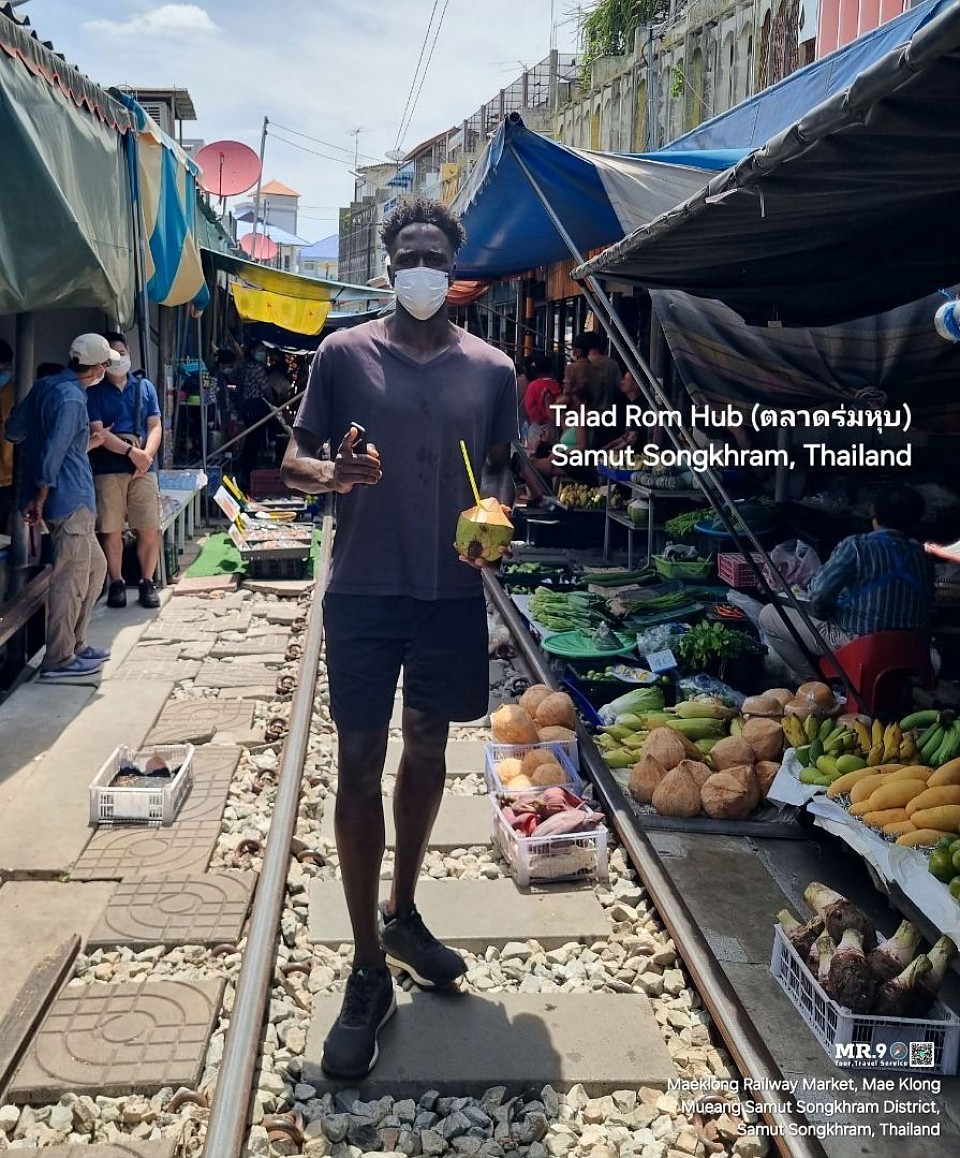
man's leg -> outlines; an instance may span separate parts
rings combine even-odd
[[[393,803],[396,832],[395,869],[390,901],[385,915],[392,917],[397,911],[413,905],[416,886],[429,838],[440,807],[446,774],[445,751],[449,728],[449,722],[405,706],[403,713],[403,754],[400,762]]]
[[[94,607],[101,594],[107,569],[107,560],[94,532],[94,516],[90,511],[89,522],[89,533],[84,536],[86,543],[87,588],[82,600],[75,628],[75,653],[84,650],[86,637]]]
[[[54,561],[48,592],[46,618],[46,650],[42,665],[43,673],[59,669],[73,661],[76,643],[76,627],[80,617],[89,578],[89,544],[84,534],[75,533],[75,514],[66,519],[48,522]]]
[[[109,584],[107,604],[112,608],[125,608],[127,600],[126,588],[122,573],[123,551],[123,530],[126,518],[127,492],[131,476],[127,474],[112,473],[94,476],[97,502],[96,529],[102,552],[105,557]]]
[[[383,727],[373,731],[338,732],[339,754],[338,784],[335,806],[335,832],[343,886],[355,941],[354,967],[383,967],[384,957],[377,930],[377,909],[380,872],[385,845],[385,832],[381,781],[389,728]]]
[[[816,680],[818,676],[804,652],[797,643],[775,606],[770,603],[761,610],[759,618],[760,625],[770,645],[792,671],[801,678],[801,682]],[[806,625],[794,608],[783,608],[786,614],[797,629],[801,637],[814,655],[825,655],[828,648]],[[828,626],[827,621],[811,618],[814,624],[823,632]]]
[[[123,546],[122,532],[118,530],[106,533],[102,533],[98,536],[101,552],[105,559],[106,570],[111,582],[122,580],[122,568]]]
[[[161,529],[159,485],[157,475],[152,472],[131,480],[127,500],[127,519],[137,536],[137,552],[141,576],[139,587],[139,601],[142,606],[152,608],[159,606],[159,599],[154,586],[154,579],[160,556],[162,534]]]

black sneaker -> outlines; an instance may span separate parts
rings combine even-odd
[[[155,609],[160,607],[160,599],[153,582],[149,580],[143,579],[139,582],[139,602],[142,607],[150,609]]]
[[[321,1065],[326,1074],[334,1077],[349,1078],[362,1077],[371,1071],[379,1056],[378,1032],[396,1011],[396,1000],[392,978],[388,970],[369,967],[360,967],[353,970],[348,980],[341,1012],[325,1041]]]
[[[437,940],[428,930],[414,904],[388,921],[385,914],[385,905],[381,904],[379,910],[381,942],[385,951],[387,964],[408,973],[419,986],[426,988],[438,988],[452,986],[467,970],[467,965],[460,955]]]
[[[111,608],[122,608],[126,607],[127,603],[126,585],[124,580],[120,579],[115,581],[111,581],[109,585],[107,599],[107,606]]]

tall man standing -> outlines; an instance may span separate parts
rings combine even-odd
[[[461,956],[434,939],[413,904],[417,879],[443,793],[448,723],[481,717],[488,708],[488,663],[485,606],[479,569],[457,556],[453,545],[458,514],[474,504],[458,443],[464,439],[473,463],[508,473],[510,445],[518,436],[515,371],[508,357],[450,323],[444,303],[456,253],[466,239],[460,222],[439,202],[419,200],[396,211],[381,228],[398,305],[392,316],[333,334],[319,348],[283,467],[287,485],[311,493],[334,491],[341,495],[331,575],[323,603],[331,710],[339,735],[339,776],[334,823],[343,882],[354,935],[355,957],[341,1012],[325,1043],[323,1066],[332,1076],[357,1077],[369,1072],[378,1057],[377,1033],[397,1007],[387,964],[406,970],[421,987],[452,985],[466,970]],[[381,785],[391,711],[401,666],[404,671],[403,746],[394,801],[396,860],[390,900],[377,908],[378,887],[385,840]],[[369,431],[377,446],[358,447],[356,422]],[[329,442],[334,458],[321,461],[320,450]]]
[[[7,424],[7,438],[23,445],[21,509],[25,521],[32,527],[44,520],[50,532],[54,561],[48,592],[45,653],[40,679],[84,677],[98,670],[110,653],[84,644],[93,607],[102,589],[107,564],[95,535],[96,494],[87,450],[99,444],[103,434],[91,435],[85,392],[103,379],[106,369],[120,359],[99,334],[82,334],[71,343],[69,367],[36,382],[22,403],[17,406]]]
[[[156,457],[162,438],[162,420],[156,389],[150,381],[132,376],[130,355],[123,334],[111,332],[102,335],[119,360],[107,370],[104,381],[90,388],[87,397],[91,433],[103,435],[102,445],[91,454],[97,499],[97,531],[107,560],[109,579],[107,607],[122,608],[127,604],[126,584],[122,576],[123,532],[126,522],[136,532],[138,561],[140,565],[139,602],[145,608],[159,608],[159,598],[153,580],[158,564],[161,545],[160,501]]]

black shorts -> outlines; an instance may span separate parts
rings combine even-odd
[[[487,714],[489,702],[488,632],[484,597],[430,601],[401,596],[359,596],[327,593],[323,603],[326,655],[332,718],[342,731],[365,731],[385,727],[390,719],[401,667],[404,673],[403,705],[447,721],[471,721]]]

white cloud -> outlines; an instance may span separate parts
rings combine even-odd
[[[217,26],[204,8],[194,4],[165,4],[155,9],[134,15],[123,21],[102,19],[86,22],[84,28],[89,31],[114,36],[128,37],[133,36],[165,37],[174,39],[217,32]]]

